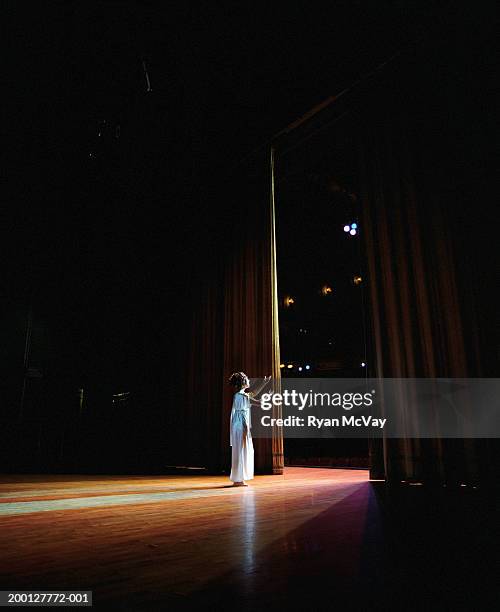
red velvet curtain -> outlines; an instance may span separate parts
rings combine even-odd
[[[343,142],[348,143],[344,159],[352,159],[352,173],[361,213],[360,228],[365,272],[363,276],[366,296],[369,350],[369,375],[376,377],[477,377],[485,375],[484,355],[490,354],[497,368],[498,360],[494,340],[496,331],[487,329],[484,319],[491,311],[489,291],[480,290],[478,278],[485,278],[489,264],[484,255],[487,251],[469,234],[480,231],[491,216],[485,203],[485,182],[474,180],[477,168],[483,166],[482,149],[487,141],[478,117],[466,112],[468,100],[449,68],[457,58],[445,56],[449,49],[441,49],[441,55],[432,47],[411,50],[351,89],[323,104],[281,133],[277,142],[277,152],[300,151],[293,163],[286,154],[280,160],[280,167],[292,163],[308,166],[325,158]],[[495,441],[436,439],[373,440],[370,444],[371,476],[393,482],[415,480],[442,483],[476,482],[495,474]]]
[[[222,213],[211,231],[210,251],[200,260],[201,276],[200,284],[196,286],[193,297],[196,303],[194,308],[188,364],[187,404],[182,423],[185,439],[186,462],[199,462],[215,471],[226,471],[230,470],[229,418],[234,390],[226,383],[232,371],[245,371],[251,379],[271,375],[279,378],[279,343],[277,313],[274,205],[272,189],[271,152],[267,151],[242,165],[230,176],[217,203]],[[274,438],[254,440],[255,454],[255,468],[257,473],[281,473],[283,468],[283,445],[279,432],[275,432]]]
[[[444,163],[445,148],[439,140],[439,133],[420,130],[408,109],[396,109],[391,105],[377,114],[367,113],[359,124],[359,174],[362,205],[362,222],[366,259],[374,369],[370,374],[379,377],[465,377],[481,375],[480,355],[477,343],[478,328],[473,299],[473,278],[459,275],[456,246],[460,232],[454,221],[447,180],[454,180],[433,168],[433,163]],[[409,439],[373,441],[371,445],[371,476],[393,482],[412,480],[443,483],[476,482],[480,477],[480,465],[485,443],[473,440],[436,439],[428,440]]]

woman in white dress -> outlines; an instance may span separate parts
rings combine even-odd
[[[265,377],[264,382],[260,388],[252,393],[247,393],[250,383],[248,376],[243,372],[234,372],[229,379],[229,383],[233,385],[235,389],[230,420],[230,444],[232,448],[232,461],[230,479],[235,486],[248,486],[245,481],[253,479],[254,475],[254,452],[251,431],[251,401],[254,395],[259,392],[270,379],[270,377]]]

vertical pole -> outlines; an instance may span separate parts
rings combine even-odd
[[[279,392],[281,384],[280,375],[280,354],[279,331],[277,275],[276,254],[275,206],[275,152],[274,147],[271,147],[270,156],[270,238],[271,290],[272,322],[273,357],[272,364],[272,375],[275,382],[275,392]],[[273,474],[282,474],[284,468],[283,435],[282,427],[273,426],[272,439],[272,466]],[[281,406],[277,406],[272,409],[278,413],[272,416],[281,419]]]

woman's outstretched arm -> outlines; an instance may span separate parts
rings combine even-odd
[[[248,392],[248,394],[251,400],[262,391],[263,388],[268,384],[271,379],[271,376],[265,376],[263,381],[257,388],[253,390]]]

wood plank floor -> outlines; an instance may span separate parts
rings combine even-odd
[[[365,470],[288,468],[283,476],[258,476],[248,488],[232,488],[227,478],[212,476],[125,477],[111,476],[0,476],[0,589],[21,589],[93,590],[94,607],[123,610],[261,608],[266,604],[288,609],[315,601],[317,609],[325,594],[357,602],[362,610],[373,593],[381,590],[390,578],[405,579],[388,553],[387,513]],[[380,607],[387,609],[391,601],[384,596]],[[404,508],[413,508],[415,500],[409,500]],[[376,597],[371,608],[376,609]]]

